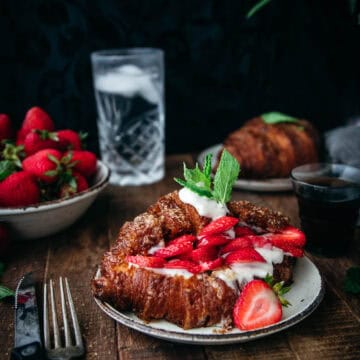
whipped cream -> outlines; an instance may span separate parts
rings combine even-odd
[[[225,204],[221,204],[213,200],[199,195],[193,192],[187,188],[182,188],[179,192],[179,197],[181,201],[187,204],[193,205],[199,214],[199,215],[207,217],[213,220],[226,215],[229,211]]]
[[[193,276],[194,276],[194,274],[184,269],[177,269],[159,268],[146,268],[147,270],[151,270],[152,272],[167,276],[172,277],[177,276],[181,276],[187,279]]]

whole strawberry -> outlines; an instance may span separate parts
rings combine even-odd
[[[68,129],[64,129],[66,130],[60,130],[56,132],[56,135],[58,139],[58,149],[62,151],[71,150],[81,150],[82,146],[82,135],[75,131]]]
[[[38,203],[40,200],[40,190],[35,178],[32,174],[26,171],[21,171],[13,173],[0,182],[0,206],[7,207],[26,206]]]
[[[23,142],[25,154],[28,156],[33,154],[41,150],[50,148],[54,149],[58,149],[58,139],[56,133],[45,130],[33,130],[27,134]]]
[[[0,114],[0,142],[3,140],[7,139],[11,139],[13,135],[13,133],[11,121],[8,115],[4,114]]]
[[[22,165],[24,170],[32,174],[38,179],[47,184],[50,184],[56,182],[58,178],[61,171],[61,166],[60,161],[62,156],[61,152],[55,149],[45,149],[39,151],[23,160]]]
[[[61,185],[59,192],[59,198],[66,198],[83,191],[87,189],[88,189],[89,186],[87,181],[85,177],[79,173],[74,172],[71,176],[68,181]]]
[[[43,130],[54,131],[54,124],[52,120],[48,114],[44,110],[39,107],[31,107],[26,114],[20,130],[17,135],[17,144],[23,142],[27,134],[33,130]]]
[[[84,176],[88,178],[96,172],[97,162],[96,155],[92,152],[84,150],[73,150],[65,153],[64,156],[65,162],[76,171],[80,173]]]

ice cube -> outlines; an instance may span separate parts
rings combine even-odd
[[[157,103],[159,100],[159,94],[152,80],[151,75],[145,72],[135,65],[124,65],[115,69],[111,72],[105,74],[99,75],[95,78],[95,85],[98,90],[105,92],[118,94],[127,97],[131,98],[137,95],[142,97],[150,103]]]

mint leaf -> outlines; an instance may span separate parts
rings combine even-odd
[[[210,189],[211,181],[211,180],[210,176],[206,176],[200,169],[197,163],[195,168],[193,169],[188,169],[184,163],[184,177],[186,181],[193,184],[203,188]]]
[[[185,187],[189,188],[192,191],[196,193],[201,196],[204,196],[210,198],[212,197],[212,195],[211,191],[195,185],[195,184],[187,182],[183,180],[178,178],[174,178],[174,180],[182,186]]]
[[[14,296],[14,291],[4,286],[0,285],[0,300],[6,297],[13,296]]]
[[[349,293],[356,294],[360,294],[360,267],[352,267],[347,270],[345,279],[344,284],[344,290]]]
[[[240,166],[237,160],[224,148],[217,171],[215,175],[214,184],[213,194],[213,198],[217,201],[221,203],[226,203],[230,200],[232,189],[234,183],[238,177],[240,170]]]
[[[6,160],[2,160],[4,161],[0,161],[0,181],[4,180],[7,177],[13,173],[16,169],[16,165],[14,161]]]
[[[212,154],[207,154],[205,158],[204,163],[203,170],[204,168],[204,173],[207,178],[211,178],[212,166]]]
[[[261,117],[266,124],[274,124],[286,122],[294,123],[298,123],[299,121],[298,119],[288,115],[278,112],[271,112],[263,114],[262,113]]]

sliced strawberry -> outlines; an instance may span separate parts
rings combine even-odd
[[[207,225],[200,231],[199,236],[200,237],[202,237],[216,234],[220,234],[228,230],[229,230],[236,225],[239,221],[239,219],[233,217],[227,216],[223,216],[213,221]]]
[[[247,237],[251,242],[253,247],[271,249],[272,247],[272,243],[267,237],[263,236],[252,235]]]
[[[224,261],[221,257],[214,260],[202,262],[200,264],[200,272],[202,272],[216,269],[222,266]]]
[[[126,257],[126,261],[130,263],[135,264],[141,267],[157,268],[161,268],[164,267],[165,261],[164,259],[157,257],[147,256],[138,255],[134,256],[128,256]]]
[[[264,234],[263,236],[270,240],[273,244],[275,246],[280,247],[279,245],[283,244],[285,245],[297,247],[302,247],[304,246],[306,242],[305,235],[302,231],[294,227],[290,226],[289,226],[283,230],[279,233],[274,233]]]
[[[255,249],[251,248],[245,248],[238,250],[229,254],[225,259],[225,264],[230,265],[234,263],[238,263],[257,262],[266,262],[265,260]]]
[[[186,260],[190,260],[197,263],[202,262],[211,261],[217,258],[218,254],[218,249],[215,247],[202,247],[195,249],[190,252],[185,254],[182,258]]]
[[[242,330],[251,330],[260,328],[279,322],[282,317],[282,306],[277,296],[267,283],[261,280],[253,280],[245,285],[234,307],[233,314],[233,318],[235,326]]]
[[[162,248],[161,248],[154,253],[154,257],[155,256],[163,258],[168,258],[176,256],[183,254],[188,253],[193,250],[193,239],[194,237],[189,235],[185,235],[181,237],[173,240],[168,243],[166,247]]]
[[[173,269],[184,269],[190,272],[195,274],[200,272],[201,269],[200,266],[190,261],[186,260],[175,259],[165,263],[164,268]]]
[[[240,249],[252,247],[252,241],[246,236],[244,237],[242,237],[233,239],[226,244],[220,251],[223,254],[230,253],[228,252],[233,252]]]
[[[292,255],[294,257],[303,257],[304,255],[304,250],[301,248],[282,244],[278,247],[281,249],[286,253],[288,253]]]
[[[251,235],[255,235],[255,234],[249,227],[245,226],[236,226],[235,229],[235,233],[236,237],[239,237]]]
[[[197,245],[198,248],[205,247],[211,247],[223,245],[227,243],[232,240],[230,237],[223,235],[209,235],[200,239]]]
[[[192,235],[186,234],[171,240],[172,241],[169,241],[168,245],[175,244],[186,243],[190,242],[192,243],[196,240],[196,236]]]

